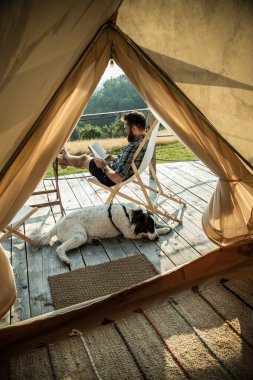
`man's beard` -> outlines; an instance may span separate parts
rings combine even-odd
[[[127,136],[128,142],[132,142],[134,140],[134,136],[132,132],[132,130],[130,130],[128,135]]]

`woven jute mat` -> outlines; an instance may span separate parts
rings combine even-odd
[[[81,338],[77,336],[71,337],[52,344],[48,344],[47,347],[39,348],[13,356],[10,361],[10,380],[52,380],[56,379],[67,380],[96,380],[100,379],[111,380],[141,380],[143,378],[123,340],[117,332],[113,325],[106,325],[84,334],[83,336],[95,367],[99,376],[99,378],[96,374],[82,342]]]
[[[242,298],[243,300],[253,307],[253,276],[244,276],[242,278],[230,281],[226,283],[227,287],[229,288]]]
[[[23,352],[12,357],[10,361],[10,380],[42,380],[46,379],[79,380],[87,379],[120,380],[144,379],[171,380],[179,380],[187,378],[182,368],[187,371],[189,377],[196,380],[245,379],[252,379],[253,363],[252,335],[252,316],[253,310],[239,298],[221,285],[213,287],[180,299],[176,301],[171,299],[167,305],[143,311],[139,309],[126,318],[117,321],[103,320],[106,324],[91,331],[81,333],[77,336],[73,336],[73,332],[63,340],[50,344],[45,344],[29,352]],[[149,265],[156,275],[156,270],[142,255],[132,257]],[[242,287],[240,282],[240,289],[251,294],[252,288],[248,283]],[[127,258],[117,262],[125,262]],[[129,276],[128,271],[124,275]]]
[[[130,349],[146,376],[146,379],[160,380],[175,379],[184,379],[186,378],[161,339],[147,321],[143,315],[137,314],[122,320],[117,321],[117,325],[128,344]]]
[[[159,273],[150,261],[142,254],[132,256],[110,262],[82,268],[63,274],[48,277],[49,284],[51,292],[53,304],[56,310],[62,308],[75,304],[93,299],[113,293],[114,293],[155,276]]]
[[[100,375],[101,379],[116,380],[139,380],[143,379],[135,363],[133,358],[121,337],[115,328],[113,324],[109,324],[96,329],[85,334],[84,335],[85,340],[98,372]]]
[[[220,363],[212,354],[208,348],[199,338],[189,324],[185,318],[184,320],[185,315],[180,315],[177,310],[170,305],[167,305],[147,311],[148,316],[161,332],[164,338],[170,341],[175,351],[184,363],[188,369],[189,374],[192,379],[207,380],[211,380],[218,379],[227,380],[232,378],[226,372]]]
[[[221,286],[217,286],[205,290],[204,295],[205,297],[213,306],[222,315],[224,319],[229,321],[229,322],[244,339],[253,347],[253,310],[252,310],[233,294]]]
[[[198,294],[184,298],[178,301],[179,307],[190,321],[192,325],[210,350],[219,360],[234,378],[239,379],[252,379],[252,366],[253,350],[239,335],[234,332],[224,320],[218,315],[216,311],[209,306]],[[202,294],[210,297],[210,293],[203,291]],[[217,309],[217,311],[222,314],[222,310]],[[227,302],[227,298],[224,298],[224,303]]]
[[[49,358],[48,351],[46,347],[41,347],[43,348],[38,348],[34,350],[23,353],[23,352],[14,356],[10,360],[10,380],[41,380],[45,379],[49,380],[53,380],[55,379]]]

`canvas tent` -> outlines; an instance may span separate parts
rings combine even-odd
[[[31,0],[27,2],[1,2],[1,61],[0,65],[1,77],[0,112],[1,116],[0,137],[0,229],[6,225],[29,197],[73,129],[111,58],[121,67],[150,108],[164,125],[168,124],[180,138],[220,179],[203,217],[203,228],[211,240],[222,246],[234,245],[251,239],[253,231],[253,178],[252,173],[253,157],[252,153],[253,75],[253,7],[251,1],[228,0],[224,1],[190,0],[122,0],[91,0],[39,1]],[[15,288],[11,268],[3,251],[0,247],[0,315],[7,311],[15,299]]]

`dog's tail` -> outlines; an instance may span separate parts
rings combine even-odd
[[[50,241],[53,236],[56,235],[57,227],[57,223],[54,227],[47,232],[46,233],[42,233],[40,228],[39,227],[35,229],[30,233],[29,237],[39,244],[41,245],[45,245],[49,244]]]

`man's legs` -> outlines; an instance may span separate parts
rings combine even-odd
[[[83,154],[84,155],[78,156],[74,156],[69,154],[65,149],[66,148],[62,148],[61,152],[62,158],[60,157],[59,156],[58,161],[61,167],[64,169],[68,166],[72,166],[76,168],[81,168],[90,170],[89,169],[89,164],[92,159],[93,159],[91,156]]]
[[[102,169],[97,167],[94,161],[93,157],[87,155],[75,156],[70,155],[64,148],[61,151],[61,157],[58,157],[58,161],[60,165],[63,169],[67,168],[69,165],[78,168],[84,168],[89,170],[91,174],[97,178],[100,182],[110,187],[115,185],[115,183],[108,178],[105,174]]]

